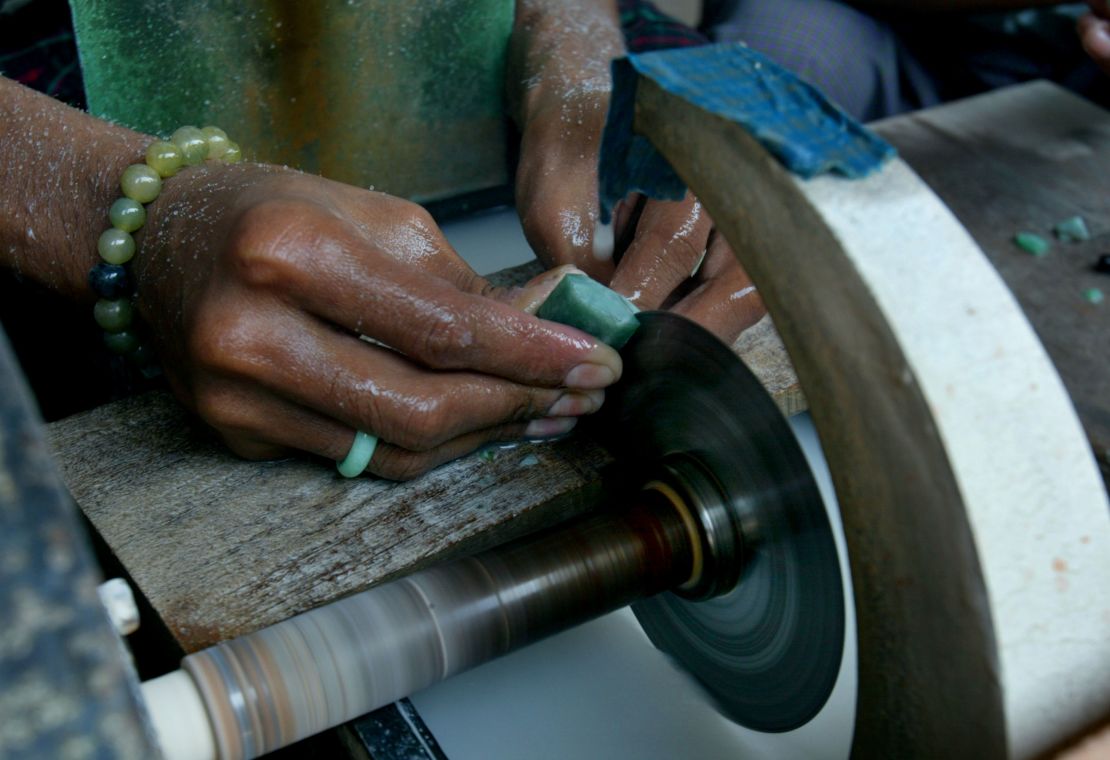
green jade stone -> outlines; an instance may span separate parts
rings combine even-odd
[[[181,150],[185,164],[191,166],[200,164],[208,157],[209,149],[208,141],[202,131],[194,126],[184,126],[177,129],[171,137],[171,141]]]
[[[142,204],[130,198],[121,197],[112,204],[109,211],[109,218],[111,223],[116,229],[131,233],[141,228],[146,221],[146,212]]]
[[[110,228],[102,233],[98,241],[98,252],[102,259],[110,264],[122,265],[131,259],[135,252],[135,241],[129,232],[120,229]]]
[[[124,170],[120,183],[123,194],[127,197],[144,204],[149,203],[155,199],[161,191],[162,181],[157,171],[145,164],[132,164]]]
[[[116,332],[106,332],[103,336],[104,342],[107,348],[114,353],[121,355],[125,355],[130,354],[136,350],[140,344],[135,334],[127,330]]]
[[[571,274],[564,277],[536,312],[537,317],[557,322],[582,330],[618,350],[627,342],[639,327],[639,321],[636,316],[637,310],[628,300],[614,291],[584,275]]]
[[[1034,233],[1026,232],[1018,232],[1014,238],[1014,242],[1018,247],[1034,256],[1040,257],[1046,255],[1050,248],[1049,242],[1042,237]]]
[[[213,126],[207,126],[200,129],[208,144],[207,159],[221,159],[227,151],[231,142],[225,132],[220,128]]]
[[[1104,301],[1105,296],[1102,290],[1098,288],[1089,288],[1084,291],[1083,294],[1084,299],[1090,303],[1096,305],[1100,304]]]
[[[94,306],[94,317],[98,325],[107,332],[116,333],[124,330],[132,324],[133,308],[131,302],[127,299],[110,300],[101,298]]]
[[[155,141],[147,148],[145,156],[146,163],[159,174],[160,178],[169,178],[178,172],[184,164],[184,157],[182,151],[176,144],[166,141]]]
[[[1091,236],[1084,219],[1080,216],[1075,216],[1062,221],[1055,225],[1053,229],[1054,233],[1059,240],[1067,242],[1081,242],[1090,240]]]

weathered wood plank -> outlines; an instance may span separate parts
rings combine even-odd
[[[1098,255],[1110,250],[1110,118],[1104,110],[1067,91],[1046,82],[1036,82],[878,123],[874,128],[897,147],[901,155],[947,204],[977,241],[1019,302],[1062,377],[1088,435],[1105,480],[1110,481],[1110,303],[1091,304],[1081,296],[1088,288],[1100,288],[1110,296],[1110,277],[1092,270]],[[1052,252],[1040,259],[1020,250],[1011,242],[1015,233],[1028,229],[1050,239],[1054,224],[1078,214],[1085,218],[1093,239],[1080,243],[1053,242]]]
[[[50,427],[51,443],[72,494],[187,652],[263,626],[446,556],[479,550],[588,508],[599,469],[609,461],[606,452],[584,440],[500,450],[493,458],[471,456],[440,468],[413,483],[401,484],[371,479],[345,480],[327,463],[305,459],[260,463],[238,460],[190,418],[168,394],[154,393],[122,401],[56,423]]]

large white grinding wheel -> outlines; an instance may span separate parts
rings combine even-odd
[[[846,533],[858,622],[859,684],[853,754],[860,757],[1034,757],[1110,715],[1110,508],[1088,444],[1062,383],[1016,302],[974,241],[928,187],[899,159],[864,181],[826,177],[804,181],[788,173],[743,130],[664,92],[650,81],[640,80],[635,129],[649,137],[701,199],[761,291],[795,365],[832,472]]]

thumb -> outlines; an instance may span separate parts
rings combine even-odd
[[[534,315],[565,276],[569,274],[586,274],[574,265],[563,265],[544,272],[521,286],[509,288],[491,288],[484,294],[525,312]]]

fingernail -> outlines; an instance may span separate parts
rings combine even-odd
[[[532,279],[518,290],[511,304],[515,307],[531,314],[535,313],[567,274],[586,274],[575,265],[562,265],[546,272]]]
[[[593,242],[593,256],[599,261],[608,261],[612,260],[615,244],[613,227],[611,223],[607,224],[603,223],[599,220],[596,227]]]
[[[619,375],[613,368],[605,364],[583,363],[573,368],[566,376],[563,384],[569,388],[585,390],[606,388],[614,383]]]
[[[570,392],[561,396],[547,411],[548,417],[564,417],[579,416],[593,413],[601,407],[604,399],[604,391],[594,390],[583,393]]]
[[[549,438],[565,434],[574,428],[577,423],[577,418],[560,418],[550,417],[532,421],[525,429],[524,434],[525,439],[536,439]]]

